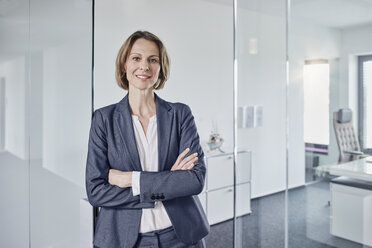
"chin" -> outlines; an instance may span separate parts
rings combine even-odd
[[[153,85],[148,85],[150,86],[134,86],[131,88],[135,88],[142,91],[144,90],[148,90],[153,89]]]

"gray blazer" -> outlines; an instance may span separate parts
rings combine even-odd
[[[136,143],[127,95],[118,103],[96,110],[93,116],[90,133],[86,171],[86,188],[88,199],[92,206],[101,207],[99,214],[95,231],[94,244],[101,248],[129,248],[134,246],[138,236],[141,216],[143,208],[153,208],[156,201],[162,201],[174,228],[177,236],[183,242],[190,245],[196,243],[208,234],[210,229],[207,219],[197,195],[203,190],[205,180],[206,168],[204,162],[204,154],[200,145],[200,141],[191,110],[187,105],[180,103],[172,103],[165,101],[155,94],[158,138],[158,156],[159,172],[141,172],[140,181],[140,195],[133,196],[131,187],[127,188],[122,188],[108,184],[108,173],[110,168],[126,171],[142,171]],[[179,154],[189,147],[191,153],[198,152],[199,158],[192,170],[182,170],[170,171]]]

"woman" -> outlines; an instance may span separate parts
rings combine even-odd
[[[137,31],[128,38],[119,50],[116,62],[116,78],[120,87],[129,92],[119,103],[96,110],[93,116],[90,134],[86,173],[86,188],[89,201],[94,207],[101,207],[95,231],[94,245],[101,248],[158,247],[174,248],[183,247],[205,247],[203,238],[209,233],[209,225],[197,195],[201,192],[204,186],[206,170],[199,138],[192,113],[187,105],[180,103],[170,103],[157,96],[153,90],[162,89],[169,75],[169,60],[165,47],[158,37],[147,31]]]

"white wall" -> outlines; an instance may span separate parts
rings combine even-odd
[[[27,155],[26,150],[28,139],[26,135],[27,118],[26,117],[26,76],[27,78],[26,69],[26,60],[24,56],[18,56],[20,57],[15,57],[8,61],[0,64],[0,77],[5,78],[5,129],[5,144],[4,149],[21,159],[26,159]]]
[[[263,107],[263,126],[255,128],[238,129],[238,139],[239,147],[246,148],[252,150],[252,197],[257,197],[284,190],[286,186],[286,138],[285,133],[286,127],[285,94],[286,90],[285,59],[285,44],[286,40],[285,33],[285,9],[284,2],[278,15],[274,15],[245,9],[240,9],[238,13],[238,61],[239,67],[238,106],[251,105],[259,105]],[[257,39],[257,54],[250,54],[250,39]]]
[[[147,1],[112,1],[96,1],[95,50],[95,109],[119,101],[126,93],[117,86],[115,80],[115,60],[117,52],[124,41],[131,33],[139,29],[148,30],[156,34],[164,41],[171,58],[171,76],[164,89],[156,93],[167,100],[185,102],[191,106],[202,142],[205,144],[212,128],[212,122],[216,122],[221,136],[225,139],[224,150],[232,151],[233,119],[233,62],[232,6],[225,4],[218,4],[211,1],[169,1],[164,0],[155,2]],[[264,127],[255,129],[239,129],[239,148],[250,148],[253,153],[252,184],[252,196],[256,197],[285,189],[285,64],[285,9],[284,1],[279,14],[261,13],[246,9],[239,9],[239,92],[239,105],[256,104],[264,106]],[[253,35],[258,35],[259,45],[259,55],[249,57],[246,41]],[[141,12],[141,18],[136,14]]]
[[[289,182],[290,186],[296,186],[304,184],[305,180],[305,165],[304,128],[304,118],[303,114],[304,108],[303,69],[304,61],[314,59],[328,59],[330,64],[330,116],[329,129],[330,137],[329,156],[321,156],[320,163],[336,162],[338,157],[337,147],[332,126],[332,113],[334,109],[338,108],[340,102],[338,102],[340,93],[338,76],[339,70],[338,62],[340,54],[341,31],[337,29],[328,28],[294,19],[291,22],[289,33],[289,75],[290,79],[288,103],[289,131],[289,152],[288,156],[289,162]]]
[[[232,98],[233,94],[232,83],[232,8],[228,6],[195,0],[191,1],[175,1],[164,0],[155,2],[147,1],[96,1],[95,52],[95,109],[118,101],[127,93],[116,86],[115,75],[115,58],[120,47],[127,37],[136,30],[147,30],[159,36],[165,44],[171,60],[171,75],[163,90],[156,92],[161,97],[172,102],[183,102],[189,105],[193,112],[201,139],[206,142],[212,128],[212,120],[216,121],[221,135],[225,140],[224,149],[232,150]],[[136,14],[141,12],[141,18]]]
[[[33,154],[35,158],[42,158],[43,169],[44,168],[74,183],[82,188],[85,188],[85,168],[87,149],[87,145],[91,115],[90,111],[91,105],[91,89],[90,70],[91,66],[89,62],[90,56],[90,48],[88,39],[77,39],[74,41],[66,42],[57,46],[44,48],[41,53],[42,59],[37,61],[34,55],[33,59],[34,65],[33,70],[39,70],[42,76],[41,83],[34,79],[33,86],[35,87],[39,86],[38,91],[39,95],[42,100],[41,118],[38,122],[37,118],[33,120],[35,127],[42,127],[42,132],[39,136],[33,135],[33,143],[35,147],[38,142],[43,146],[38,157],[35,150]],[[80,57],[75,55],[80,53]],[[34,109],[35,114],[38,109]]]
[[[343,29],[341,33],[342,37],[341,49],[340,72],[340,86],[341,84],[343,94],[340,97],[340,103],[342,100],[342,104],[349,107],[353,110],[354,116],[353,115],[354,126],[357,131],[358,123],[358,79],[357,62],[358,64],[357,55],[363,55],[372,54],[372,24],[344,29]]]
[[[305,172],[304,167],[303,118],[303,66],[304,60],[311,59],[328,59],[330,63],[330,121],[329,125],[330,129],[330,142],[328,155],[320,155],[320,164],[336,163],[339,154],[333,128],[333,112],[341,108],[350,107],[354,113],[354,126],[357,127],[357,103],[358,99],[357,78],[357,55],[372,54],[372,25],[361,26],[342,29],[330,28],[303,22],[298,20],[291,21],[289,42],[290,64],[289,112],[289,143],[290,147],[289,154],[289,177],[290,181],[295,180],[295,184],[300,184],[301,180],[297,176]]]

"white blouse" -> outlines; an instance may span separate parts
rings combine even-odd
[[[135,137],[141,165],[143,171],[158,171],[158,151],[157,126],[156,115],[152,116],[149,120],[149,124],[147,129],[146,136],[143,130],[142,126],[137,116],[132,115]],[[161,201],[156,201],[154,207],[155,208],[142,209],[142,214],[139,233],[143,233],[166,228],[172,225],[164,206]],[[134,196],[140,194],[140,172],[133,171],[132,178],[132,190]]]

